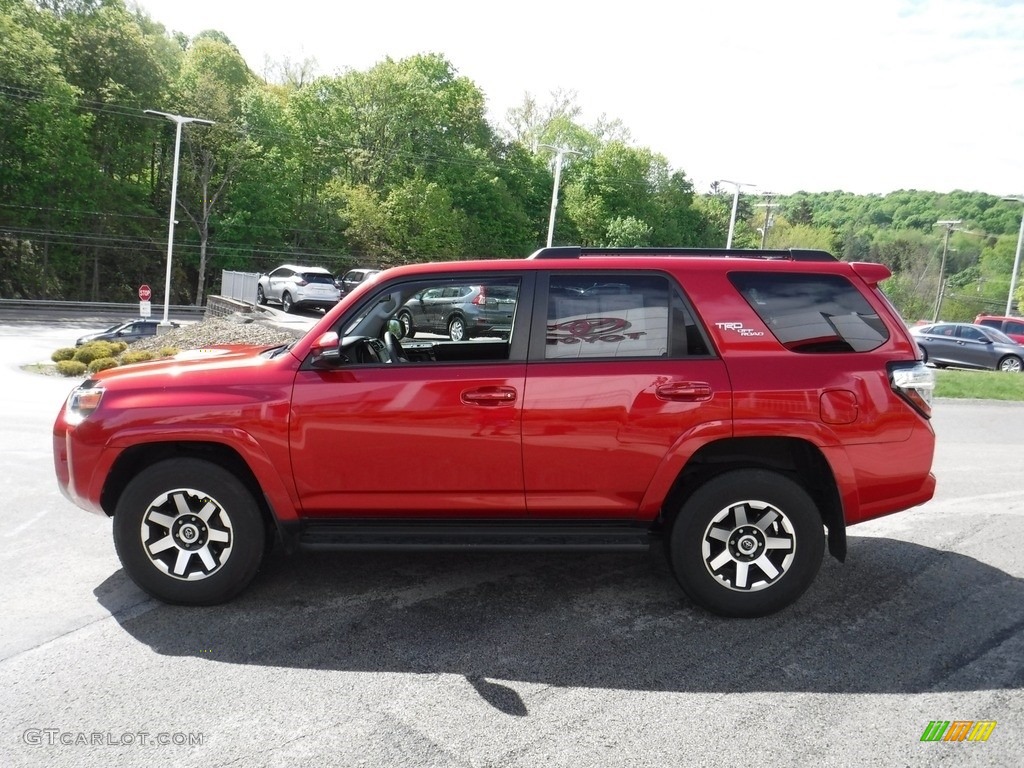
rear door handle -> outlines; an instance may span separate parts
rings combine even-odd
[[[510,387],[493,386],[462,391],[461,400],[464,404],[471,405],[493,406],[510,405],[516,402],[517,396],[516,390]]]
[[[658,397],[665,400],[691,402],[711,400],[712,390],[709,384],[702,382],[681,381],[658,385],[656,391]]]

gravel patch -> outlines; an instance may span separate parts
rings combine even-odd
[[[223,344],[248,344],[266,346],[274,346],[292,341],[302,335],[299,332],[279,327],[265,320],[248,315],[235,314],[229,316],[206,319],[199,322],[185,324],[153,338],[143,339],[132,344],[129,349],[155,351],[170,347],[181,351]]]

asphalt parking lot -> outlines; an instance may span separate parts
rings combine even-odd
[[[942,400],[935,406],[937,496],[924,506],[851,529],[847,563],[827,559],[814,586],[794,607],[763,620],[720,620],[689,605],[658,558],[628,555],[275,554],[250,589],[226,607],[175,608],[149,600],[125,577],[113,551],[110,522],[79,510],[59,494],[52,474],[50,426],[72,382],[21,370],[84,330],[70,322],[64,326],[0,325],[3,430],[0,434],[0,518],[3,628],[0,642],[0,766],[238,765],[439,766],[914,765],[1017,766],[1024,751],[1024,451],[1024,404]],[[995,722],[987,741],[922,742],[932,721]]]

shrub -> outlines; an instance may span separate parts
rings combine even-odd
[[[73,359],[88,365],[96,359],[113,357],[115,354],[113,346],[110,342],[102,341],[94,341],[86,344],[78,348],[74,355]]]
[[[85,363],[75,360],[62,360],[57,362],[56,368],[57,372],[63,376],[82,376],[86,371],[87,367]]]
[[[93,360],[88,366],[88,370],[94,373],[118,366],[119,364],[117,360],[111,357],[106,357]]]
[[[58,349],[52,353],[51,360],[56,363],[57,362],[72,360],[76,352],[76,348],[70,347],[64,347]]]
[[[113,348],[114,355],[118,355],[122,353],[128,349],[128,343],[123,341],[117,341],[115,342],[109,342]]]
[[[180,350],[176,348],[172,347],[164,347],[159,350],[159,357],[172,357],[180,352]]]
[[[120,364],[124,365],[152,360],[156,356],[152,352],[145,350],[137,350],[123,353],[120,357]]]

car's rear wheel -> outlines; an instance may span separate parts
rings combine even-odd
[[[256,295],[257,304],[262,305],[266,305],[267,301],[264,290],[262,286],[258,286],[257,289],[257,297]]]
[[[776,472],[758,469],[744,469],[723,473],[704,484],[684,503],[669,535],[669,556],[676,577],[685,592],[694,602],[715,613],[736,617],[755,617],[773,613],[791,604],[810,586],[819,570],[824,550],[824,529],[818,510],[808,494],[798,483]]]
[[[162,461],[143,470],[127,485],[116,507],[113,523],[115,548],[128,576],[149,595],[168,603],[206,605],[224,602],[239,593],[256,575],[266,550],[267,534],[263,518],[252,494],[234,474],[220,466],[204,460],[183,458]]]
[[[291,313],[293,306],[293,301],[291,296],[289,292],[285,291],[282,295],[282,308],[285,313]]]
[[[1022,359],[1013,355],[1008,355],[1000,360],[998,367],[1000,371],[1009,372],[1021,372],[1022,368]]]
[[[468,336],[468,330],[464,319],[461,315],[456,315],[449,320],[448,327],[448,332],[449,338],[453,341],[460,341],[467,340]]]

